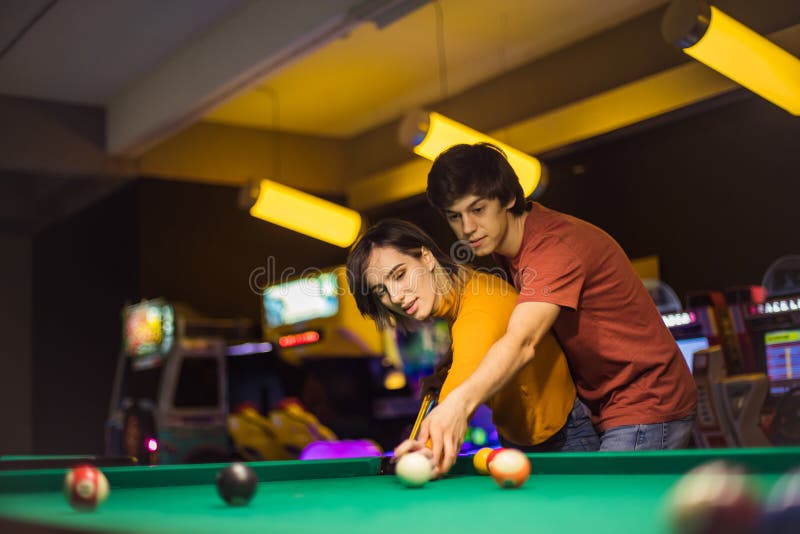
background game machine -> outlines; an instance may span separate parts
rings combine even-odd
[[[413,420],[419,408],[419,400],[412,397],[403,372],[403,365],[393,341],[394,332],[380,332],[373,321],[362,317],[348,288],[343,265],[322,271],[318,270],[296,279],[268,286],[263,292],[262,303],[265,339],[278,347],[282,358],[304,369],[305,382],[301,396],[302,403],[342,440],[370,438],[385,448],[395,446],[409,419]]]
[[[707,348],[712,345],[719,343],[719,337],[717,325],[713,310],[707,306],[701,306],[684,311],[682,304],[674,290],[667,284],[659,280],[647,279],[643,281],[659,311],[665,324],[676,340],[690,370],[693,369],[693,360],[695,352]]]
[[[726,289],[724,294],[734,330],[742,355],[743,372],[755,372],[760,370],[755,350],[755,343],[746,323],[746,319],[753,305],[763,304],[766,299],[766,289],[762,286],[748,285],[734,287]]]
[[[698,390],[697,420],[693,435],[695,445],[700,448],[749,447],[767,446],[770,444],[760,425],[760,414],[767,395],[768,383],[766,375],[759,373],[728,375],[725,356],[720,346],[716,345],[707,349],[701,350],[695,354],[693,373]]]
[[[674,337],[694,377],[698,390],[697,420],[693,434],[694,445],[701,448],[759,446],[769,444],[759,425],[759,414],[766,395],[766,377],[762,374],[741,375],[742,363],[742,354],[733,325],[733,320],[728,310],[722,293],[713,291],[690,293],[687,297],[687,306],[684,310],[675,292],[666,283],[646,279],[645,284],[659,310],[666,325]]]
[[[209,319],[201,316],[187,307],[171,304],[162,299],[155,299],[128,306],[123,311],[123,346],[119,356],[112,392],[109,419],[106,426],[106,454],[132,456],[144,463],[193,463],[229,459],[227,426],[228,396],[225,359],[227,342],[248,338],[252,331],[251,321]]]
[[[758,369],[767,374],[769,381],[769,400],[764,411],[771,440],[777,444],[800,444],[800,256],[785,256],[775,261],[767,270],[762,281],[767,297],[764,302],[751,304],[746,308],[744,316],[745,324],[753,344]]]

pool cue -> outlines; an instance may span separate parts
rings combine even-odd
[[[425,395],[422,400],[419,412],[408,439],[415,440],[419,432],[423,420],[430,412],[436,401],[437,393],[430,389]]]

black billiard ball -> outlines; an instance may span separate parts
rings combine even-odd
[[[235,506],[240,506],[249,503],[255,493],[258,481],[255,472],[249,467],[243,463],[235,462],[222,469],[217,473],[216,484],[219,493],[223,500],[230,505]]]
[[[762,521],[759,531],[765,534],[793,534],[800,530],[800,469],[796,469],[782,476],[770,492],[766,507],[766,512]]]

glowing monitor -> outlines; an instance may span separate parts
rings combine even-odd
[[[693,361],[695,353],[700,350],[709,348],[709,340],[705,337],[682,339],[676,341],[682,353],[691,371],[693,368]]]
[[[790,388],[800,384],[800,329],[765,332],[766,368],[770,383],[770,393],[774,395],[780,395],[787,392]]]
[[[174,312],[171,306],[160,300],[151,300],[128,306],[123,313],[123,343],[125,353],[134,358],[134,367],[142,368],[154,365],[171,350],[174,340]]]
[[[265,290],[263,299],[266,321],[271,328],[298,323],[315,319],[335,316],[339,309],[339,291],[336,273],[321,273],[315,276],[302,278],[297,280],[272,286]]]

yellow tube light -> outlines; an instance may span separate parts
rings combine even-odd
[[[800,115],[800,60],[791,54],[713,6],[694,0],[677,0],[670,5],[663,20],[662,32],[668,41],[680,47],[687,54],[794,115]]]
[[[410,113],[402,121],[399,132],[402,143],[424,158],[434,160],[443,151],[458,144],[490,143],[502,149],[519,178],[525,197],[530,196],[540,185],[544,185],[542,164],[538,159],[505,144],[497,140],[437,113],[418,110]]]
[[[358,212],[270,180],[261,180],[259,185],[257,199],[250,209],[250,215],[320,240],[345,248],[350,246],[358,237],[362,224],[362,218]]]

